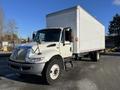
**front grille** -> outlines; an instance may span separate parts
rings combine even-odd
[[[27,53],[27,48],[21,48],[14,50],[14,51],[11,56],[12,60],[20,62],[25,62],[25,60]]]
[[[25,60],[25,58],[27,53],[27,49],[22,48],[18,50],[16,57],[17,60]]]

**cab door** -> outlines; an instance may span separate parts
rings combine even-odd
[[[62,57],[66,58],[67,57],[71,57],[72,55],[73,48],[72,44],[74,44],[70,41],[72,41],[71,38],[71,30],[67,30],[65,28],[62,32],[61,40],[60,47],[60,53],[62,56]]]

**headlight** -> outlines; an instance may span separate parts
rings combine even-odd
[[[34,62],[32,63],[38,62],[44,59],[44,57],[39,57],[41,58],[29,58],[30,62]]]
[[[36,63],[44,59],[44,57],[39,57],[41,58],[29,58],[25,61],[32,63]]]
[[[45,58],[41,56],[35,53],[34,54],[32,49],[28,49],[26,57],[26,62],[32,63],[36,63],[41,61]]]

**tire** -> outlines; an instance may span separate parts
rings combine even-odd
[[[43,71],[42,75],[45,80],[47,83],[48,84],[53,84],[61,78],[61,74],[63,70],[63,67],[62,60],[60,60],[57,58],[53,58],[47,63],[46,64],[46,65]]]
[[[95,61],[99,61],[100,59],[100,55],[99,51],[94,51],[96,52],[91,52],[90,55],[91,60]]]

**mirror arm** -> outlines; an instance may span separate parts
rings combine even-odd
[[[63,31],[63,46],[65,46],[65,28]]]

